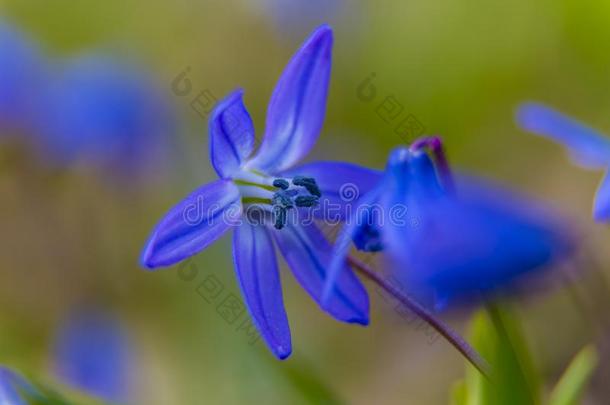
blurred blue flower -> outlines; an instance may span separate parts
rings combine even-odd
[[[582,167],[592,169],[605,170],[606,174],[598,189],[594,204],[593,215],[595,220],[601,222],[610,222],[610,138],[602,135],[597,131],[584,125],[579,122],[543,105],[535,103],[524,103],[519,108],[517,114],[517,122],[523,129],[552,139],[564,145],[567,149],[574,163]]]
[[[500,188],[471,177],[461,176],[454,182],[442,161],[435,164],[422,146],[428,143],[419,141],[410,148],[397,148],[390,154],[386,168],[376,187],[359,200],[359,207],[338,236],[326,286],[325,293],[331,290],[335,277],[340,276],[352,241],[362,251],[382,251],[395,275],[412,294],[439,309],[452,302],[477,299],[500,288],[509,286],[523,274],[533,272],[570,253],[573,247],[568,229],[543,207]]]
[[[54,354],[54,365],[56,375],[65,383],[86,393],[114,403],[123,403],[129,400],[130,392],[130,378],[131,354],[128,337],[119,320],[110,314],[97,309],[84,309],[70,315],[58,330],[55,343]]]
[[[312,221],[294,221],[291,214],[309,213],[324,195],[338,196],[337,185],[369,175],[369,170],[344,163],[323,162],[305,165],[302,172],[317,173],[315,178],[300,174],[301,170],[292,166],[307,154],[317,140],[324,119],[331,66],[332,29],[322,25],[306,41],[290,61],[275,88],[268,109],[265,134],[258,152],[253,153],[255,139],[252,121],[242,101],[242,90],[237,90],[219,103],[212,115],[209,124],[212,164],[221,179],[196,190],[167,214],[156,227],[146,245],[141,259],[144,266],[150,268],[169,266],[201,251],[224,234],[230,228],[234,227],[233,250],[234,263],[240,287],[255,324],[269,347],[279,359],[285,358],[291,354],[291,337],[283,302],[282,293],[273,243],[274,239],[297,280],[319,305],[332,247]],[[338,320],[353,323],[368,324],[369,298],[362,284],[350,271],[343,271],[336,281],[336,288],[330,292],[325,310]]]
[[[7,367],[0,366],[0,405],[28,405],[28,399],[44,400],[44,398],[40,392],[20,375]]]
[[[113,171],[122,176],[147,173],[157,162],[160,154],[164,149],[166,136],[172,130],[173,118],[171,111],[150,77],[138,68],[101,55],[87,55],[73,59],[61,67],[48,87],[38,116],[39,148],[44,157],[58,164],[70,164],[79,161]]]
[[[32,129],[39,90],[44,86],[47,75],[47,63],[33,42],[22,32],[7,22],[0,21],[0,134],[21,133],[27,132]]]

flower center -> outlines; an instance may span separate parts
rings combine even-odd
[[[298,207],[312,207],[318,204],[321,193],[315,178],[297,175],[291,178],[273,178],[257,172],[249,171],[243,171],[232,179],[239,188],[247,213],[249,207],[258,207],[270,214],[275,229],[282,229],[286,224],[288,210]],[[259,212],[256,219],[259,220],[261,214]]]

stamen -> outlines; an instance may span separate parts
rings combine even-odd
[[[239,188],[242,195],[242,202],[250,207],[255,205],[263,207],[270,212],[272,221],[275,228],[279,230],[286,227],[288,211],[296,207],[312,207],[318,204],[321,192],[314,178],[303,176],[296,176],[292,179],[278,178],[270,178],[257,173],[243,171],[233,179],[235,183]]]
[[[318,197],[314,196],[300,196],[296,197],[295,202],[297,207],[311,207],[317,204],[318,202]]]
[[[287,221],[287,216],[286,209],[280,206],[274,206],[273,215],[274,213],[274,227],[279,230],[283,228],[285,225]]]
[[[257,198],[271,200],[275,196],[272,192],[266,189],[259,186],[249,185],[238,185],[240,192],[243,197]]]
[[[272,184],[273,184],[274,187],[280,188],[283,190],[287,190],[289,187],[289,183],[287,180],[278,178],[279,179],[275,179]]]
[[[273,202],[269,199],[253,197],[243,197],[242,199],[242,203],[244,204],[248,204],[252,206],[257,206],[262,204],[267,205],[269,205]]]
[[[233,176],[233,180],[237,182],[241,182],[245,183],[261,185],[262,186],[271,187],[272,183],[271,179],[261,174],[256,173],[251,171],[241,170],[240,172]]]
[[[273,196],[272,202],[274,206],[275,205],[280,206],[284,208],[293,208],[294,205],[290,195],[287,191],[281,190],[283,191],[276,192]]]
[[[321,193],[314,178],[302,176],[295,176],[292,181],[293,184],[297,186],[301,186],[307,189],[308,192],[314,196],[321,197]]]

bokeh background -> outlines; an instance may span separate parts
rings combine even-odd
[[[453,166],[495,179],[549,202],[565,213],[579,229],[585,248],[568,285],[563,278],[512,300],[543,378],[553,383],[576,351],[586,343],[609,340],[603,326],[609,316],[607,228],[591,223],[591,202],[600,175],[571,167],[560,147],[520,131],[514,124],[514,110],[520,102],[533,99],[549,103],[610,134],[610,3],[590,0],[440,1],[412,0],[322,0],[134,1],[4,0],[0,6],[0,45],[18,32],[31,52],[20,59],[7,51],[1,56],[0,68],[27,101],[28,125],[13,120],[18,102],[0,103],[0,288],[0,362],[60,386],[56,362],[58,331],[75,311],[93,307],[114,318],[129,349],[129,360],[121,365],[129,402],[141,404],[335,403],[366,404],[446,404],[452,383],[464,375],[464,359],[442,339],[432,339],[417,322],[404,318],[371,284],[372,322],[368,328],[339,324],[321,312],[287,272],[283,272],[284,295],[293,336],[294,354],[282,363],[238,326],[247,316],[231,321],[217,311],[224,298],[239,295],[230,254],[230,237],[226,237],[184,265],[149,273],[138,266],[139,253],[152,227],[167,209],[196,187],[216,177],[208,161],[207,117],[191,103],[202,92],[217,99],[241,86],[258,133],[262,134],[267,103],[278,75],[303,39],[320,23],[329,22],[335,30],[334,60],[326,123],[310,160],[338,159],[381,168],[391,147],[411,141],[420,133],[442,135]],[[106,97],[109,104],[133,97],[143,109],[130,131],[136,134],[126,147],[88,131],[87,93],[94,97],[114,87],[118,95]],[[394,97],[420,129],[396,133],[397,120],[387,123],[376,110],[387,97]],[[590,404],[608,403],[607,368],[603,361],[584,400]],[[73,103],[75,96],[63,93],[71,85],[85,107],[73,126],[64,127],[62,100]],[[443,318],[462,332],[467,329],[470,311],[445,314]],[[208,299],[199,286],[211,276],[223,286],[218,298]],[[83,69],[102,84],[69,82],[71,69]],[[177,91],[175,80],[187,77],[191,87]],[[374,86],[374,97],[363,97],[363,85]],[[56,140],[81,146],[65,151]]]

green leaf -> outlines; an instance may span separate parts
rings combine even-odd
[[[598,363],[598,355],[596,349],[592,346],[586,346],[577,354],[568,367],[553,390],[551,394],[549,405],[575,405],[579,403],[579,399],[586,385],[593,373]]]
[[[472,341],[474,346],[490,364],[492,368],[491,381],[485,378],[473,368],[469,367],[467,377],[468,390],[469,396],[467,405],[540,405],[540,382],[536,373],[519,324],[506,308],[502,308],[496,304],[489,304],[486,312],[482,312],[476,315],[472,329]]]
[[[104,405],[104,403],[88,396],[84,393],[63,387],[60,391],[55,388],[34,378],[30,378],[27,380],[22,378],[20,386],[18,388],[20,395],[26,400],[29,405]]]
[[[296,364],[282,363],[283,375],[289,382],[301,395],[308,403],[319,405],[338,405],[344,403],[325,381],[320,378],[318,374],[307,365],[303,360]]]
[[[286,385],[296,392],[301,400],[299,403],[322,405],[340,405],[346,403],[335,390],[329,385],[328,381],[321,376],[319,372],[312,367],[309,362],[300,356],[293,354],[293,358],[289,361],[278,361],[267,353],[258,352],[258,355],[264,355],[263,361],[286,383]]]
[[[468,389],[467,385],[465,381],[461,380],[454,384],[451,391],[451,400],[450,405],[467,405],[468,397]]]

